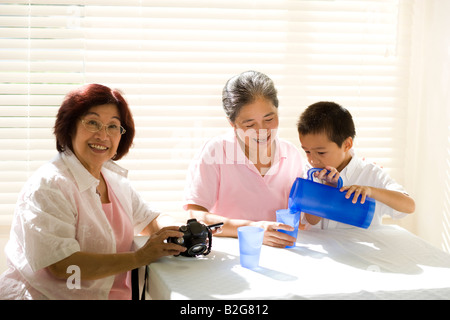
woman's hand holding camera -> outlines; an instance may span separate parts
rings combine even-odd
[[[140,265],[145,265],[155,261],[164,256],[178,255],[186,250],[186,247],[177,244],[171,243],[167,243],[166,240],[170,237],[183,237],[183,233],[179,231],[179,227],[175,226],[169,226],[171,227],[166,227],[151,235],[149,239],[143,247],[136,251],[136,256],[138,260]]]

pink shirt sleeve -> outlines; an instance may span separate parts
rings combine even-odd
[[[220,169],[219,165],[220,161],[214,161],[215,151],[219,145],[216,143],[207,143],[198,155],[192,162],[189,168],[187,176],[187,181],[185,189],[185,202],[183,207],[186,211],[188,204],[195,204],[203,207],[210,211],[216,202],[220,181]]]

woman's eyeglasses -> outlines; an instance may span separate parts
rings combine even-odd
[[[106,133],[110,136],[114,136],[123,135],[126,131],[123,127],[117,124],[112,124],[104,125],[102,122],[92,119],[88,120],[81,120],[82,123],[87,130],[94,133],[99,131],[104,127],[105,127]]]

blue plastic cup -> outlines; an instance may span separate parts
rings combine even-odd
[[[259,266],[260,253],[264,235],[264,230],[263,228],[248,226],[238,227],[238,235],[240,254],[240,262],[241,266],[247,268],[251,269],[255,268]]]
[[[308,171],[308,179],[297,178],[292,186],[289,198],[289,208],[293,211],[301,210],[303,212],[347,224],[362,228],[368,228],[372,221],[376,204],[375,200],[367,196],[363,205],[359,201],[356,203],[352,203],[352,197],[349,199],[345,198],[346,193],[339,190],[342,185],[342,180],[340,177],[337,188],[322,184],[312,181],[312,174],[316,171],[323,170],[318,168],[313,168]]]
[[[278,222],[294,227],[294,231],[290,231],[279,229],[278,231],[289,235],[296,238],[297,239],[298,230],[301,212],[299,211],[294,211],[294,212],[289,209],[280,209],[276,211],[276,216],[277,222]],[[292,248],[296,246],[296,244],[294,241],[294,245],[290,246],[286,246],[286,248]]]

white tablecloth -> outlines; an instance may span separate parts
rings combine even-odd
[[[259,269],[251,270],[241,267],[239,261],[239,244],[236,238],[213,237],[212,252],[207,256],[194,258],[180,257],[164,257],[148,266],[148,292],[152,299],[396,299],[450,299],[450,255],[432,246],[405,230],[396,226],[382,226],[372,230],[367,230],[358,228],[323,230],[316,229],[299,232],[296,248],[289,249],[279,249],[266,246],[262,247]]]

